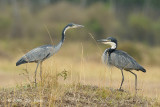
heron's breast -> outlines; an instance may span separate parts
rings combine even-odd
[[[102,56],[102,61],[104,64],[108,64],[108,55],[105,51]]]

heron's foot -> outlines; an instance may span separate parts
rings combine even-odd
[[[34,81],[35,87],[37,87],[37,83],[35,82]]]
[[[141,89],[136,89],[136,91],[143,90]]]
[[[137,94],[137,91],[143,90],[141,89],[135,89],[135,93]]]
[[[124,90],[120,88],[119,87],[118,91],[124,92]]]

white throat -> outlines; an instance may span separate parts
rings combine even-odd
[[[116,45],[114,42],[104,42],[104,44],[109,44],[111,47],[111,49],[116,49],[117,46]]]
[[[68,27],[64,30],[64,35],[66,31],[72,27]]]

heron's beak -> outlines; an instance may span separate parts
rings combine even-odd
[[[101,40],[97,40],[97,42],[105,43],[106,42],[110,42],[106,39],[99,39]]]
[[[85,27],[83,25],[75,24],[75,28],[80,28]]]
[[[97,40],[97,42],[100,42],[104,44],[108,44],[108,42],[111,42],[109,40],[105,39],[99,39],[101,40]]]

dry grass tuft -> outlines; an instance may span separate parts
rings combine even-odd
[[[79,84],[73,84],[71,85],[60,85],[52,87],[46,87],[46,85],[40,86],[36,88],[30,85],[20,86],[16,88],[10,89],[4,89],[0,91],[0,95],[1,97],[0,102],[0,106],[54,106],[93,106],[110,107],[117,106],[121,107],[136,106],[160,106],[160,103],[157,102],[157,100],[153,100],[145,98],[138,96],[134,96],[127,92],[122,92],[114,89],[104,88],[100,88],[96,86],[83,85]]]

